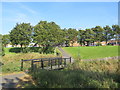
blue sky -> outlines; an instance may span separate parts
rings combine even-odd
[[[21,22],[31,23],[32,26],[36,25],[39,21],[43,20],[50,21],[48,22],[52,21],[56,22],[61,28],[70,28],[83,29],[95,27],[97,25],[103,26],[108,25],[118,24],[118,3],[116,2],[2,2],[2,33],[0,34],[8,34],[13,28],[16,24],[17,23],[23,23]]]

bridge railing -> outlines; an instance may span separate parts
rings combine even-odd
[[[55,69],[64,68],[66,66],[67,62],[71,63],[71,57],[67,58],[57,57],[53,57],[55,58],[43,58],[33,59],[23,60],[22,58],[21,63],[21,71],[24,71],[22,70],[26,68],[24,67],[28,65],[26,64],[25,66],[24,63],[29,62],[30,64],[29,70],[30,68],[32,72],[33,71],[38,68],[43,69],[52,69],[50,70]]]

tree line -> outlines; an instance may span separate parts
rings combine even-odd
[[[120,34],[119,36],[120,30],[120,26],[118,25],[112,25],[112,27],[111,27],[107,25],[105,27],[97,26],[89,29],[81,30],[77,30],[73,28],[65,29],[67,28],[61,29],[59,25],[58,25],[54,22],[40,21],[37,25],[33,26],[29,23],[22,23],[18,24],[18,22],[15,27],[6,35],[2,35],[2,42],[5,48],[6,46],[6,45],[10,43],[14,46],[16,45],[20,45],[22,47],[20,48],[27,47],[31,43],[35,43],[34,46],[37,45],[39,45],[39,47],[42,47],[42,51],[44,52],[57,46],[62,46],[64,45],[69,47],[71,42],[72,46],[73,46],[73,43],[77,41],[81,46],[86,45],[86,46],[95,45],[95,43],[96,41],[99,47],[100,43],[100,42],[105,41],[107,46],[108,42],[108,41],[112,39],[119,40]],[[115,43],[118,44],[118,42]]]

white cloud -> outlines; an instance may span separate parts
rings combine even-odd
[[[20,7],[21,8],[29,12],[30,13],[35,14],[38,13],[34,10],[25,5],[24,5],[21,3],[19,3]]]

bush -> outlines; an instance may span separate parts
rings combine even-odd
[[[101,43],[97,43],[96,46],[102,46],[102,44]]]
[[[24,47],[26,48],[23,48],[22,52],[25,53],[31,52],[30,48],[28,47]]]
[[[55,48],[51,46],[47,47],[43,47],[42,49],[42,52],[46,54],[53,53],[54,53],[54,50]]]
[[[13,47],[15,48],[11,48],[10,47],[9,52],[19,53],[23,50],[22,49],[18,47]]]

